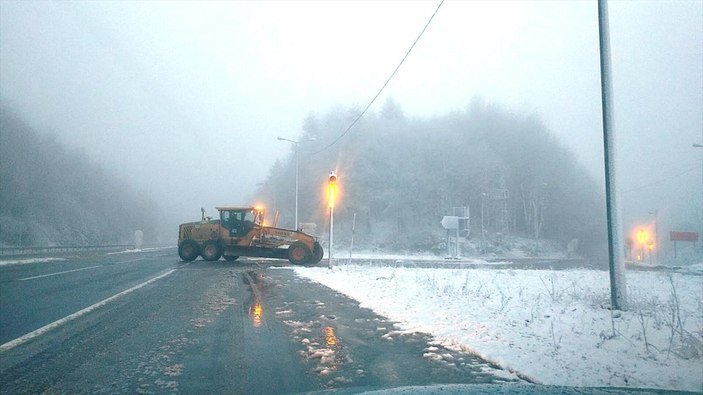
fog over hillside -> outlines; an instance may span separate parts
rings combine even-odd
[[[135,230],[143,230],[146,242],[155,242],[157,237],[158,219],[154,203],[148,198],[139,194],[133,187],[90,159],[80,150],[68,149],[54,137],[43,136],[33,130],[20,118],[4,107],[0,107],[0,203],[0,245],[21,246],[60,246],[122,244],[132,244]]]

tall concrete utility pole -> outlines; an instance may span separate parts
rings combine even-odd
[[[609,262],[611,293],[611,309],[616,310],[621,310],[625,308],[626,300],[626,291],[625,272],[623,254],[621,225],[618,196],[615,157],[616,147],[613,127],[612,80],[610,57],[610,45],[607,0],[598,0],[598,11],[601,85],[603,131],[604,141],[605,175]]]

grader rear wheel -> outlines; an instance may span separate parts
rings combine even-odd
[[[179,256],[182,260],[186,262],[190,262],[196,259],[199,254],[199,247],[197,243],[192,240],[188,239],[181,242],[178,247],[178,252]]]

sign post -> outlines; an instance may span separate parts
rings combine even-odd
[[[356,213],[354,213],[353,216],[352,230],[350,246],[349,255],[349,264],[351,264],[352,258],[352,254],[354,243],[355,230],[356,218]]]
[[[678,231],[670,231],[670,241],[674,241],[674,258],[678,257],[677,256],[677,242],[681,241],[688,242],[694,242],[694,249],[700,235],[696,232]]]
[[[457,258],[458,256],[459,220],[459,216],[444,216],[441,221],[441,225],[447,230],[447,252],[450,258]],[[451,244],[451,232],[453,229],[456,233],[456,239],[454,251],[452,253]]]

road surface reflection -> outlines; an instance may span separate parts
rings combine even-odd
[[[263,320],[263,297],[264,279],[263,272],[259,271],[248,271],[250,272],[245,272],[243,278],[245,283],[250,286],[252,293],[252,298],[248,310],[248,316],[250,317],[253,327],[257,328],[261,327]]]

